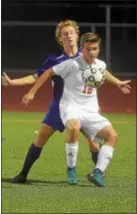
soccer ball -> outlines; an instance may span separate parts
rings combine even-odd
[[[99,68],[92,68],[92,65],[90,65],[85,69],[83,70],[82,74],[82,78],[86,86],[93,88],[99,87],[100,86],[104,83],[105,79],[105,73],[103,69]]]

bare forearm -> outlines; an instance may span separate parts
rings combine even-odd
[[[38,79],[35,84],[30,90],[31,93],[35,94],[42,86],[48,79],[55,75],[55,74],[52,69],[49,69],[45,71]]]
[[[36,77],[35,79],[34,75],[29,75],[31,76],[22,77],[24,78],[15,79],[11,80],[11,85],[13,86],[17,86],[30,85],[35,83],[36,81]]]
[[[117,86],[118,86],[121,81],[110,73],[111,72],[106,71],[105,76],[106,80],[111,83]]]

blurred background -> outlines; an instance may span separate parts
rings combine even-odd
[[[117,112],[136,113],[136,81],[137,59],[137,8],[136,1],[115,1],[115,3],[111,1],[72,1],[74,2],[65,1],[27,0],[2,0],[2,72],[6,72],[12,78],[22,77],[29,74],[33,74],[35,71],[43,62],[48,55],[59,52],[60,48],[55,39],[55,34],[56,24],[62,20],[71,19],[75,20],[79,24],[81,34],[89,31],[98,33],[102,39],[102,44],[100,58],[106,61],[109,69],[117,76],[121,78],[131,78],[132,80],[131,84],[132,90],[129,96],[123,95],[116,87],[106,83],[98,91],[100,105],[103,112]],[[19,87],[17,90],[17,87],[2,87],[2,109],[9,111],[47,111],[52,98],[52,92],[51,81],[48,81],[38,93],[36,99],[26,108],[21,104],[21,100],[24,94],[27,93],[31,86]]]
[[[125,76],[129,75],[136,76],[137,60],[137,8],[136,1],[119,1],[114,3],[107,1],[86,2],[84,1],[80,2],[76,1],[72,2],[67,1],[57,2],[59,1],[23,0],[2,0],[2,69],[11,72],[17,70],[21,72],[33,72],[43,62],[47,55],[58,52],[60,48],[55,39],[55,28],[57,23],[63,19],[72,19],[79,22],[81,34],[90,31],[99,33],[102,38],[102,46],[100,58],[106,61],[108,65],[108,68],[112,69],[114,73],[119,73]]]

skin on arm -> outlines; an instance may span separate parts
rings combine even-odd
[[[37,74],[31,75],[24,77],[16,79],[10,79],[10,77],[4,72],[2,76],[2,85],[5,86],[19,86],[30,85],[35,83],[38,77]]]
[[[132,82],[130,81],[132,80],[128,80],[122,81],[114,76],[107,70],[106,69],[105,76],[106,80],[111,83],[118,87],[124,94],[129,94],[131,90],[131,87],[128,83]]]
[[[63,62],[58,64],[59,65],[53,66],[53,67],[46,70],[45,71],[39,78],[36,82],[35,84],[23,98],[22,102],[26,105],[32,101],[33,100],[36,93],[39,89],[47,80],[53,76],[58,75],[62,77],[63,79],[69,74],[74,70],[72,69],[77,69],[77,66],[74,60],[69,60],[71,59],[67,60]]]
[[[33,100],[36,93],[45,82],[50,78],[55,75],[56,75],[52,68],[47,69],[40,77],[39,77],[34,86],[30,89],[28,93],[23,96],[22,102],[26,105]]]

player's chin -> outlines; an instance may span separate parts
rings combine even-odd
[[[90,58],[92,61],[95,60],[96,57],[94,56],[93,56]]]
[[[72,48],[75,44],[74,42],[69,42],[69,44]]]

